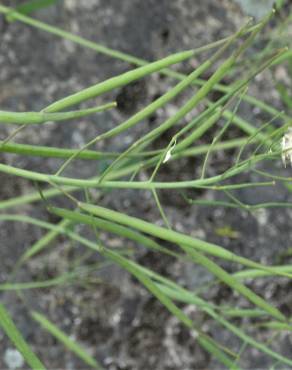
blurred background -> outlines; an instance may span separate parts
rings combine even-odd
[[[83,265],[96,267],[91,275],[82,275],[78,283],[44,289],[27,290],[21,300],[14,292],[0,292],[0,299],[9,309],[22,333],[39,355],[51,368],[82,369],[84,364],[39,327],[27,315],[26,306],[42,311],[63,330],[79,342],[108,369],[163,369],[167,370],[218,369],[218,364],[198,346],[188,331],[135,280],[117,267],[98,260],[94,254],[85,254],[83,248],[59,236],[50,251],[31,260],[15,277],[16,281],[46,280],[70,270],[81,260]],[[230,35],[242,25],[249,14],[258,20],[271,9],[273,1],[223,0],[86,0],[62,0],[49,7],[34,12],[32,16],[106,46],[151,61],[175,52],[198,47]],[[135,67],[124,62],[94,52],[18,22],[8,22],[0,15],[0,105],[2,110],[21,111],[38,111],[58,98]],[[171,223],[175,229],[223,246],[243,256],[266,263],[279,263],[291,260],[292,220],[292,209],[277,209],[263,210],[250,214],[239,210],[189,206],[179,194],[163,193],[160,198]],[[118,103],[118,109],[72,122],[25,129],[15,137],[17,142],[54,146],[78,148],[99,133],[115,126],[129,116],[167,91],[175,82],[171,78],[155,74],[107,95],[107,102],[114,98]],[[15,263],[24,250],[42,236],[43,232],[37,228],[26,224],[2,222],[0,226],[0,282],[8,282]],[[146,250],[138,249],[128,241],[121,247],[134,251],[138,262],[172,278],[189,288],[195,289],[209,282],[211,278],[205,270]],[[281,94],[284,87],[291,97],[291,61],[262,73],[251,85],[249,93],[278,108],[291,114],[291,108]],[[125,210],[129,214],[160,223],[161,218],[151,195],[146,192],[125,190],[92,195],[112,208]],[[141,136],[174,112],[190,96],[191,92],[171,102],[133,130],[109,141],[97,143],[95,150],[122,151],[136,138]],[[281,29],[292,9],[291,1],[286,1],[249,52],[251,57],[270,42],[277,48],[287,44],[292,38],[291,22]],[[292,315],[292,289],[285,280],[274,283],[266,279],[257,281],[256,292],[264,294],[287,315]],[[63,160],[36,158],[0,153],[1,162],[36,171],[54,172]],[[292,202],[291,192],[282,187],[275,189],[241,189],[240,200],[249,203],[273,200]],[[35,191],[31,182],[0,173],[0,200]],[[190,307],[190,315],[200,322],[205,322],[204,327],[214,338],[227,345],[238,345],[226,330],[220,329],[204,315]],[[196,158],[187,158],[179,169],[170,165],[160,173],[163,179],[168,180],[198,175]],[[5,336],[0,331],[0,368],[25,368]],[[107,161],[77,162],[67,170],[66,175],[88,177],[108,166]],[[239,304],[241,299],[226,287],[213,287],[205,293],[207,298],[219,303]],[[258,351],[246,351],[242,356],[244,368],[267,368],[272,364]],[[243,102],[239,113],[257,126],[267,118],[259,109]],[[22,206],[20,212],[58,223],[58,219],[48,213],[43,204]],[[229,151],[212,159],[209,170],[211,175],[226,169],[235,153]],[[173,67],[177,71],[188,73],[207,57],[209,53],[198,56],[187,62]],[[292,336],[282,334],[276,345],[281,353],[291,356]],[[197,190],[190,195],[195,198],[209,199],[215,195],[208,190]],[[104,236],[106,245],[113,248],[120,247],[120,239]],[[153,144],[153,149],[166,145],[171,136],[167,134]],[[0,126],[1,141],[11,134],[13,128]],[[3,5],[15,7],[24,1],[2,1]],[[266,340],[267,331],[257,331],[258,340]],[[233,138],[239,135],[238,129],[233,128],[228,135]],[[250,175],[243,181],[257,181],[256,175]],[[63,206],[67,204],[67,200],[59,199],[54,203]],[[202,143],[210,143],[209,134],[200,139]],[[221,95],[214,92],[210,99],[214,101]],[[227,77],[223,83],[227,84],[237,76]]]

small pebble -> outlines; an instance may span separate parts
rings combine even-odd
[[[21,354],[18,350],[10,348],[8,348],[5,352],[4,357],[4,361],[10,370],[11,369],[15,369],[23,367],[24,363],[24,360]]]

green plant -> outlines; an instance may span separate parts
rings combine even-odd
[[[0,201],[0,211],[43,200],[49,212],[62,218],[58,225],[21,214],[0,214],[0,221],[6,221],[30,223],[49,232],[27,249],[16,265],[11,282],[0,285],[0,290],[14,290],[22,297],[27,289],[32,289],[77,282],[81,275],[80,267],[84,267],[84,276],[89,277],[93,267],[80,265],[50,280],[21,283],[13,281],[14,275],[20,268],[37,254],[46,252],[46,247],[61,234],[126,270],[151,292],[186,327],[196,333],[197,340],[202,347],[228,368],[240,368],[240,354],[226,347],[204,332],[202,323],[194,322],[177,303],[192,304],[241,340],[243,347],[248,345],[261,351],[274,360],[292,367],[292,360],[274,351],[265,343],[260,343],[232,322],[233,317],[265,317],[265,323],[259,321],[259,325],[279,330],[292,330],[290,319],[245,284],[243,280],[267,276],[292,278],[292,266],[267,266],[235,254],[220,246],[197,239],[173,230],[159,198],[159,191],[179,191],[188,203],[200,205],[232,207],[251,212],[257,208],[272,207],[291,207],[291,204],[275,202],[249,205],[239,201],[234,191],[247,187],[275,186],[275,182],[289,182],[292,178],[286,178],[260,171],[257,167],[260,162],[278,160],[282,157],[281,138],[291,124],[289,116],[247,94],[247,88],[252,79],[265,69],[290,57],[291,52],[285,48],[275,50],[269,47],[255,62],[228,86],[219,84],[226,75],[236,75],[238,61],[270,19],[271,15],[252,27],[249,22],[232,36],[195,50],[181,52],[151,63],[102,46],[36,20],[10,8],[0,6],[0,12],[10,19],[20,21],[114,58],[136,64],[137,68],[102,82],[54,102],[40,112],[27,112],[23,113],[0,111],[0,123],[20,125],[15,134],[30,124],[42,125],[46,122],[67,120],[115,108],[114,102],[97,107],[70,111],[71,107],[106,93],[155,72],[161,73],[178,80],[177,84],[165,94],[114,128],[99,135],[78,150],[20,144],[12,142],[13,134],[0,143],[0,151],[23,155],[58,158],[65,158],[64,164],[53,175],[19,168],[1,163],[0,172],[48,185],[46,189],[37,189],[35,193]],[[175,282],[137,263],[131,253],[115,250],[102,243],[98,234],[101,230],[136,242],[137,247],[142,246],[181,260],[202,266],[215,276],[213,284],[224,283],[252,304],[249,309],[217,305],[204,299],[200,294],[186,289]],[[153,195],[165,226],[158,226],[151,222],[100,206],[94,205],[89,191],[92,187],[106,192],[110,189],[127,189],[148,191]],[[171,117],[138,139],[124,152],[98,152],[89,148],[99,141],[110,139],[133,127],[175,98],[178,94],[195,85],[199,89]],[[162,166],[191,156],[198,156],[201,160],[201,176],[196,179],[168,182],[158,180]],[[77,344],[43,315],[28,308],[34,320],[83,360],[85,364],[98,368],[98,363]],[[87,160],[107,159],[111,161],[106,169],[97,176],[89,179],[70,178],[61,174],[68,165],[73,165],[76,158]],[[0,306],[1,325],[32,368],[43,368],[16,328],[4,306]],[[238,152],[228,169],[216,175],[208,176],[208,165],[214,153],[236,147]],[[258,128],[238,115],[238,108],[242,100],[261,109],[273,118]],[[216,52],[188,76],[172,71],[170,66],[215,48]],[[220,202],[189,198],[185,193],[186,189],[205,189],[224,192],[228,200]],[[176,130],[166,147],[155,150],[149,150],[150,143],[171,129]],[[242,183],[237,181],[237,176],[246,172],[256,172],[269,181]],[[72,201],[73,210],[54,207],[49,199],[62,195]],[[77,225],[86,225],[97,233],[95,241],[79,235]],[[231,125],[235,125],[242,131],[242,137],[221,141]],[[188,123],[181,126],[181,121],[203,101],[205,109]],[[234,274],[227,272],[220,264],[220,260],[236,263],[244,269]],[[220,61],[225,52],[230,53],[208,80],[200,79],[204,73]],[[212,132],[213,140],[207,144],[198,145],[198,140],[207,132]],[[209,101],[208,96],[214,89],[222,92],[222,97],[215,102]],[[152,173],[146,181],[135,180],[143,168]],[[80,201],[74,193],[78,190],[85,193],[85,201]],[[277,128],[272,125],[275,116],[282,121],[281,127]],[[172,243],[177,249],[166,248],[164,241]]]

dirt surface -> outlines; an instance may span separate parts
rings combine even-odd
[[[25,291],[22,298],[11,292],[0,292],[1,300],[9,309],[22,333],[50,369],[85,369],[84,364],[36,325],[29,316],[27,308],[39,310],[68,334],[77,340],[109,370],[131,370],[154,369],[160,370],[215,369],[221,368],[197,343],[196,339],[130,276],[113,265],[103,265],[99,257],[94,254],[87,255],[83,248],[61,237],[51,245],[50,253],[36,258],[18,273],[16,281],[46,280],[67,271],[78,258],[84,258],[84,264],[93,265],[100,263],[93,276],[94,281],[80,279],[79,284]],[[243,16],[239,6],[230,1],[198,0],[159,0],[99,0],[91,1],[63,0],[58,5],[36,14],[39,19],[81,35],[89,39],[148,60],[155,60],[173,52],[201,46],[230,34],[242,24]],[[0,109],[14,111],[39,110],[59,98],[133,67],[127,64],[93,52],[17,22],[9,23],[0,18]],[[221,245],[243,256],[267,263],[289,263],[288,257],[282,257],[291,246],[292,234],[291,226],[292,212],[288,209],[261,210],[252,214],[240,210],[216,208],[200,208],[188,205],[178,193],[161,193],[162,203],[173,228]],[[41,128],[27,128],[16,136],[18,142],[77,148],[98,134],[116,125],[131,114],[164,93],[174,82],[170,79],[155,75],[97,99],[96,104],[118,99],[119,109],[68,123],[48,124]],[[119,239],[102,235],[109,247],[133,249],[138,262],[172,278],[189,288],[195,289],[211,280],[211,276],[201,268],[147,251],[126,241],[121,244]],[[15,263],[24,250],[44,234],[40,229],[25,224],[2,222],[0,226],[0,282],[9,281]],[[162,224],[158,210],[150,194],[142,191],[112,191],[101,195],[93,194],[103,205]],[[97,144],[96,150],[123,150],[136,138],[173,113],[186,98],[187,93],[120,138]],[[267,298],[288,316],[292,314],[292,288],[285,279],[274,281],[261,279],[253,289]],[[0,154],[1,161],[26,169],[54,173],[63,161]],[[272,189],[244,189],[239,193],[240,201],[248,203],[267,201],[292,201],[292,195],[280,186]],[[236,350],[241,349],[241,343],[194,308],[186,306],[185,310],[199,323],[204,322],[204,329],[216,339]],[[30,182],[0,173],[0,200],[35,191],[34,185]],[[161,179],[192,178],[198,174],[195,159],[186,159],[179,168],[170,164],[161,171]],[[253,94],[260,94],[268,102],[283,109],[268,71],[260,77],[252,89]],[[109,164],[104,161],[75,161],[65,174],[83,177],[93,176]],[[241,366],[245,369],[266,369],[273,364],[257,351],[248,349],[243,353]],[[245,307],[246,302],[224,287],[213,287],[205,296],[217,303],[227,302]],[[46,212],[45,205],[40,203],[36,206],[26,205],[15,211],[54,222],[59,220]],[[292,339],[288,334],[281,334],[273,345],[275,350],[287,356],[291,355]],[[228,164],[234,152],[212,158],[210,174],[218,172]],[[12,345],[0,331],[0,368],[7,368],[4,355]],[[260,113],[243,104],[241,111],[242,115],[258,123],[263,121]],[[201,61],[201,56],[174,69],[187,73]],[[192,192],[191,196],[213,199],[215,193],[207,191]],[[250,329],[256,339],[266,340],[270,332],[262,330],[255,333]],[[219,235],[218,230],[228,227],[234,231],[234,237]],[[0,127],[1,139],[5,138],[15,127]],[[246,175],[243,181],[258,181],[257,175]],[[64,206],[69,203],[59,198],[53,203]],[[168,137],[162,137],[156,146],[167,143]],[[15,5],[16,1],[4,1],[4,5]],[[279,172],[282,165],[280,161],[274,164]],[[237,266],[228,264],[226,268],[235,270]],[[231,135],[235,136],[239,134],[235,129]],[[204,137],[205,142],[210,142],[210,138]]]

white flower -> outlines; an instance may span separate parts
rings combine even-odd
[[[290,161],[291,167],[292,165],[292,128],[289,128],[286,134],[283,136],[281,145],[282,153],[282,160],[285,167],[286,169],[286,161]]]
[[[166,163],[171,157],[172,156],[172,152],[176,145],[176,139],[173,144],[169,149],[166,154],[162,163]]]
[[[163,163],[166,163],[171,157],[171,147],[167,152],[163,161]]]

